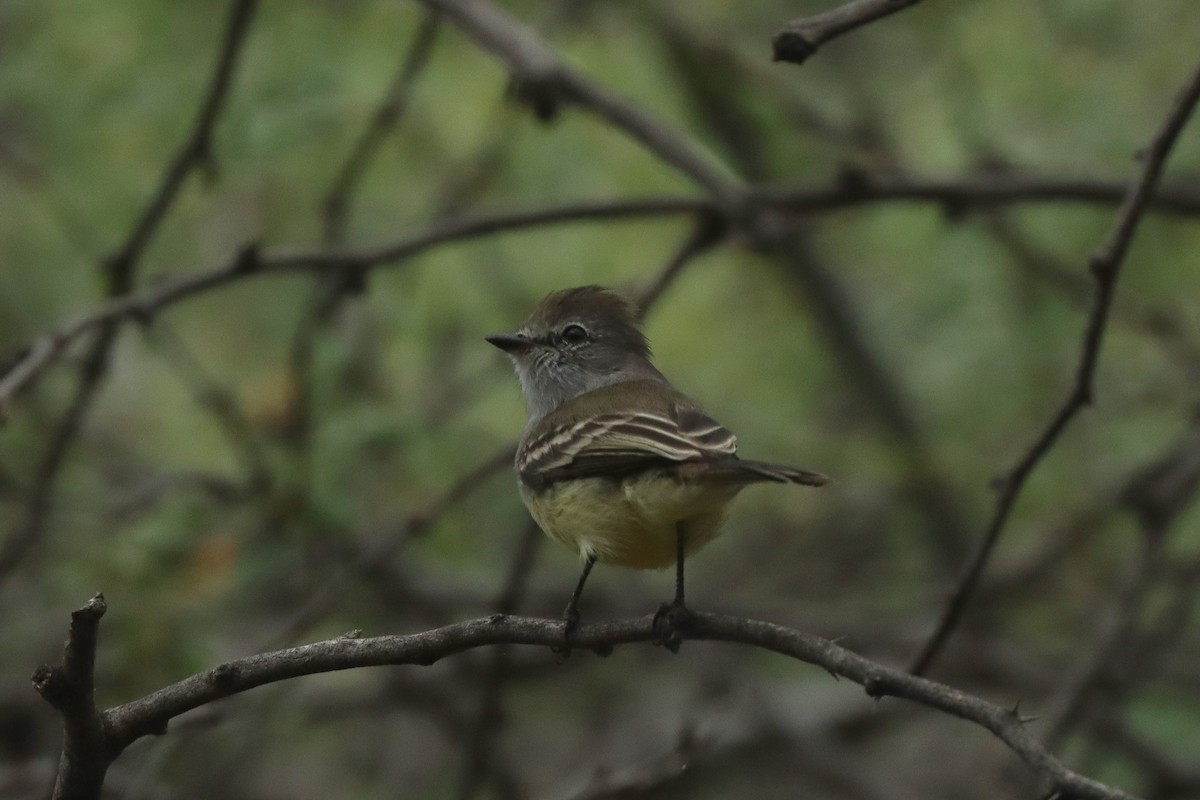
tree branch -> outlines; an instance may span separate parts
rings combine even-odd
[[[605,120],[643,145],[649,151],[696,182],[710,193],[722,210],[733,215],[740,215],[746,199],[746,190],[742,183],[714,164],[714,159],[690,139],[674,131],[639,107],[565,64],[535,30],[493,3],[483,0],[420,0],[424,5],[445,14],[484,49],[504,61],[512,74],[518,98],[532,107],[539,118],[550,121],[565,102],[578,104]]]
[[[32,682],[39,694],[62,715],[64,722],[64,740],[54,792],[54,798],[99,798],[106,771],[115,754],[109,755],[110,739],[103,720],[94,703],[94,668],[100,620],[108,609],[103,596],[97,593],[86,605],[72,613],[69,633],[61,665],[54,667],[42,665],[33,673]]]
[[[1093,400],[1094,376],[1120,270],[1140,221],[1148,206],[1167,159],[1180,133],[1200,100],[1200,68],[1196,69],[1183,88],[1145,153],[1143,171],[1129,188],[1113,226],[1104,242],[1091,256],[1090,265],[1095,282],[1095,301],[1086,325],[1075,381],[1063,403],[1045,428],[1018,462],[1002,479],[992,518],[984,535],[954,591],[934,632],[912,665],[912,673],[920,675],[927,671],[960,620],[1020,494],[1029,476],[1075,416]]]
[[[822,43],[913,5],[920,0],[854,0],[842,6],[815,16],[794,19],[788,22],[773,40],[774,60],[801,64],[816,52]]]
[[[406,110],[414,82],[427,65],[440,29],[440,17],[434,13],[426,13],[405,52],[402,62],[385,96],[358,137],[341,167],[323,202],[323,240],[328,244],[340,245],[344,242],[347,215],[352,198],[390,131],[394,128]]]
[[[294,391],[287,413],[288,446],[295,467],[296,485],[288,488],[297,497],[308,496],[313,475],[312,444],[316,422],[314,404],[315,387],[314,356],[320,333],[331,325],[345,300],[366,290],[366,274],[362,268],[349,264],[342,269],[318,275],[313,284],[306,307],[296,324],[289,349],[289,363]],[[441,26],[439,15],[427,11],[416,30],[386,93],[340,167],[322,202],[322,245],[327,249],[344,248],[351,204],[364,177],[388,136],[404,116],[413,87],[427,66]]]
[[[239,55],[258,0],[234,0],[212,80],[188,139],[169,164],[156,191],[123,244],[104,262],[108,298],[120,298],[131,291],[139,261],[192,170],[212,164],[211,135],[225,102]],[[0,550],[0,581],[7,577],[41,537],[46,527],[60,470],[102,383],[119,330],[120,316],[104,318],[87,327],[99,329],[83,362],[73,396],[37,469],[24,520],[11,532]],[[13,372],[28,381],[48,360],[62,350],[62,343],[52,336],[32,346]],[[9,380],[13,373],[0,380],[0,422],[9,399],[25,382]]]
[[[344,637],[235,660],[177,682],[142,698],[100,713],[102,744],[110,762],[134,741],[146,735],[163,733],[171,719],[211,702],[270,683],[313,674],[370,666],[417,664],[430,665],[448,656],[487,645],[522,645],[552,648],[562,644],[562,621],[498,614],[418,633],[367,638]],[[1019,715],[958,689],[878,664],[822,638],[768,622],[717,614],[695,613],[676,632],[680,639],[732,642],[768,650],[823,668],[832,674],[858,683],[874,698],[889,696],[906,699],[973,723],[991,732],[1059,791],[1076,797],[1129,800],[1131,795],[1073,772],[1048,752],[1026,729]],[[663,632],[652,615],[583,625],[572,635],[575,647],[607,654],[614,646],[658,640]],[[73,615],[72,641],[80,654],[87,655],[98,621],[97,598]],[[81,770],[84,765],[64,759],[65,766]],[[76,706],[55,704],[66,715]],[[78,660],[66,657],[64,668]]]
[[[435,247],[505,232],[572,223],[599,222],[720,212],[712,199],[684,196],[662,196],[576,203],[496,213],[436,224],[426,231],[391,245],[357,251],[304,253],[266,258],[252,244],[220,268],[170,279],[141,294],[115,298],[96,309],[36,339],[15,358],[0,379],[0,419],[17,395],[29,386],[76,341],[112,320],[126,318],[146,320],[179,301],[258,275],[330,271],[350,265],[370,269],[395,265]],[[932,203],[953,210],[1023,203],[1066,202],[1106,206],[1120,201],[1121,185],[1112,182],[1004,176],[950,180],[921,180],[874,178],[856,173],[850,181],[844,177],[828,187],[774,188],[755,193],[754,201],[791,213],[817,214],[856,206],[892,202]],[[1149,205],[1161,213],[1189,216],[1200,214],[1200,192],[1183,187],[1159,191]]]

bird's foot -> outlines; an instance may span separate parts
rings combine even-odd
[[[567,605],[563,615],[563,633],[562,644],[551,648],[552,652],[559,656],[560,660],[564,660],[570,656],[571,650],[571,638],[574,632],[579,627],[580,616],[574,600]]]
[[[689,631],[693,617],[693,613],[684,603],[680,597],[671,603],[664,603],[659,606],[653,618],[653,628],[655,632],[653,642],[664,647],[674,653],[678,653],[680,646],[685,634]]]

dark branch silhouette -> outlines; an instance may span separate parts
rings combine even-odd
[[[1200,193],[1193,187],[1155,188],[1170,147],[1166,122],[1133,191],[1120,182],[986,172],[942,179],[911,179],[878,114],[815,111],[801,98],[750,97],[761,74],[725,67],[737,55],[727,41],[719,58],[667,11],[647,10],[683,78],[678,87],[703,130],[690,131],[624,96],[561,57],[538,31],[491,0],[429,0],[392,82],[351,147],[324,198],[322,248],[289,252],[249,245],[214,268],[146,282],[140,264],[193,172],[213,171],[213,141],[255,7],[253,0],[236,0],[199,116],[123,243],[106,262],[106,301],[38,338],[0,369],[0,416],[55,366],[79,356],[83,367],[66,413],[49,431],[47,455],[28,478],[7,467],[0,476],[0,499],[18,487],[27,494],[26,525],[0,549],[0,580],[43,537],[62,464],[102,384],[124,322],[145,324],[186,299],[267,275],[311,277],[315,292],[295,331],[293,367],[303,442],[283,441],[293,462],[279,469],[270,437],[234,405],[241,387],[226,391],[182,348],[174,365],[228,438],[245,472],[245,485],[212,471],[187,469],[156,489],[156,498],[190,485],[244,503],[263,537],[289,537],[274,553],[311,570],[318,580],[257,587],[296,621],[270,619],[271,632],[284,628],[279,645],[240,646],[244,652],[292,644],[305,628],[365,597],[402,629],[432,628],[422,633],[361,639],[358,634],[232,661],[120,706],[101,711],[95,704],[94,662],[103,597],[75,612],[61,666],[38,668],[34,686],[63,717],[65,732],[56,797],[99,797],[108,769],[129,744],[220,698],[301,675],[375,665],[426,664],[461,653],[451,674],[392,670],[403,677],[355,696],[357,703],[326,702],[326,717],[368,716],[384,708],[429,716],[462,758],[459,793],[518,797],[522,775],[501,742],[507,694],[516,684],[566,670],[541,649],[562,644],[559,621],[512,615],[558,602],[529,581],[542,538],[533,526],[514,539],[507,580],[497,589],[481,589],[479,579],[425,570],[423,537],[512,461],[512,445],[470,455],[473,468],[438,492],[414,482],[412,513],[347,522],[339,509],[325,509],[308,472],[309,385],[314,338],[375,269],[407,264],[436,247],[570,223],[660,220],[693,225],[661,265],[647,264],[635,284],[651,308],[701,254],[732,241],[754,249],[753,262],[776,261],[807,306],[839,370],[852,375],[855,399],[880,420],[912,481],[867,499],[869,522],[816,518],[821,533],[859,533],[911,503],[923,511],[937,561],[957,567],[963,557],[944,545],[965,543],[932,435],[904,400],[902,380],[891,375],[836,263],[828,264],[807,223],[848,208],[931,204],[951,222],[981,210],[1049,204],[1101,207],[1122,204],[1113,233],[1092,259],[1096,290],[1074,388],[1061,411],[1004,481],[989,531],[930,645],[930,660],[959,621],[1029,475],[1068,423],[1088,402],[1120,268],[1140,217],[1147,211],[1194,218],[1200,215]],[[1199,784],[1193,765],[1171,761],[1141,739],[1117,707],[1183,637],[1200,588],[1200,562],[1171,563],[1156,557],[1113,600],[1115,618],[1066,669],[1037,652],[1005,653],[998,638],[973,629],[971,664],[955,664],[954,684],[984,672],[1015,699],[1031,687],[1051,722],[1049,738],[1039,742],[1018,712],[856,654],[825,639],[747,617],[698,614],[670,632],[674,641],[709,639],[767,649],[819,666],[862,685],[870,696],[906,698],[987,729],[1030,766],[1033,778],[1063,797],[1130,797],[1068,768],[1053,752],[1066,735],[1125,753],[1155,792],[1180,792]],[[429,190],[433,217],[402,238],[367,248],[347,236],[357,191],[428,62],[441,19],[458,28],[506,66],[512,96],[545,122],[571,112],[640,146],[650,158],[694,184],[694,194],[578,202],[459,215],[519,162],[522,119],[509,107],[491,125],[477,163]],[[1123,493],[1099,499],[1023,563],[979,587],[979,595],[1012,598],[1099,538],[1118,511],[1131,511],[1159,536],[1193,499],[1200,471],[1189,440]],[[856,779],[857,732],[877,730],[903,704],[887,703],[875,712],[858,696],[859,711],[817,728],[790,743],[806,771],[864,797],[887,795]],[[754,104],[761,100],[834,152],[853,151],[852,162],[825,184],[782,185]],[[790,22],[775,40],[777,58],[802,62],[823,43],[909,6],[918,0],[857,0],[822,14]],[[601,756],[591,794],[668,785],[690,758],[712,765],[684,719],[676,747],[629,780],[603,781]],[[606,655],[616,646],[663,641],[663,630],[646,617],[583,626],[573,640],[578,652]],[[916,643],[916,621],[890,618],[842,626],[821,618],[831,631],[856,635],[880,623],[905,630],[867,633],[864,652],[905,652]],[[565,0],[553,12],[590,21],[588,4]],[[438,423],[463,407],[438,391]],[[869,543],[848,545],[828,560],[832,571]],[[121,481],[126,465],[104,462],[100,480]],[[501,612],[491,617],[442,626],[482,608]],[[0,697],[0,749],[7,743],[4,697]],[[504,268],[493,263],[485,278],[502,287]],[[641,608],[615,592],[606,598],[613,607]],[[1137,671],[1111,655],[1136,651]],[[723,665],[710,668],[705,680],[728,681]],[[759,727],[750,737],[795,733]],[[352,445],[352,457],[368,455],[372,445]],[[1159,613],[1149,622],[1135,616],[1153,606]],[[857,407],[838,419],[857,422]]]
[[[221,267],[166,280],[143,293],[118,297],[31,342],[0,378],[0,413],[6,412],[17,395],[28,387],[76,341],[116,318],[150,321],[156,314],[180,301],[256,276],[333,271],[348,265],[366,270],[394,266],[435,247],[501,233],[562,224],[612,222],[641,218],[670,217],[700,213],[721,213],[713,201],[697,197],[665,196],[559,205],[523,210],[504,211],[434,224],[429,230],[388,246],[340,252],[319,251],[266,257],[250,245]],[[1072,202],[1110,206],[1120,200],[1121,186],[1106,181],[1001,178],[927,182],[865,178],[818,188],[763,190],[753,202],[788,212],[811,214],[892,201],[930,203],[957,209],[1034,202]],[[1150,205],[1159,212],[1191,216],[1200,214],[1200,192],[1182,188],[1160,192]]]
[[[215,71],[188,139],[170,162],[157,189],[123,244],[103,264],[107,282],[106,295],[110,298],[123,298],[133,289],[137,269],[145,251],[193,170],[213,168],[212,134],[225,103],[233,76],[257,4],[256,0],[235,0],[230,12]],[[101,318],[76,334],[97,330],[91,345],[83,360],[73,396],[38,467],[23,521],[11,532],[0,549],[0,582],[7,578],[46,531],[60,471],[102,384],[119,331],[120,315]],[[19,378],[34,375],[44,359],[61,350],[54,336],[33,345],[14,370]],[[0,382],[0,421],[4,416],[9,397],[23,386],[19,380],[8,386],[11,374]]]
[[[915,675],[925,674],[960,620],[1021,492],[1030,475],[1075,416],[1093,401],[1094,376],[1119,274],[1139,223],[1147,208],[1171,151],[1200,98],[1200,71],[1199,67],[1181,91],[1145,153],[1143,170],[1129,189],[1107,238],[1091,257],[1090,266],[1095,282],[1095,301],[1087,322],[1075,381],[1064,402],[1044,429],[1012,469],[1000,480],[999,491],[992,517],[985,534],[971,558],[934,632],[914,661],[911,670]]]
[[[801,64],[814,54],[822,43],[916,4],[920,0],[855,0],[832,10],[818,15],[790,20],[773,39],[774,60]]]
[[[42,693],[65,718],[67,734],[55,798],[99,798],[104,774],[121,752],[140,737],[164,734],[171,719],[214,701],[264,685],[301,676],[362,667],[390,665],[431,665],[442,659],[475,648],[492,645],[559,647],[562,637],[562,621],[499,614],[413,634],[358,638],[357,634],[235,660],[197,674],[131,702],[98,713],[89,701],[94,689],[90,679],[98,623],[106,607],[99,596],[75,614],[62,666],[40,668],[34,676]],[[989,731],[1057,791],[1074,797],[1104,800],[1130,800],[1132,795],[1076,773],[1061,763],[1032,736],[1019,714],[952,687],[881,665],[823,638],[772,623],[733,616],[694,612],[685,625],[672,632],[681,641],[707,640],[741,644],[764,649],[817,666],[862,686],[871,698],[896,697],[966,720]],[[605,655],[616,646],[661,641],[662,631],[653,614],[637,618],[581,625],[572,636],[575,647]],[[57,688],[63,679],[71,685],[69,690]]]

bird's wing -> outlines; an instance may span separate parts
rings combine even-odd
[[[662,411],[610,411],[554,424],[530,438],[518,452],[516,467],[523,483],[535,487],[570,479],[604,476],[617,476],[694,461],[708,461],[729,458],[736,454],[736,437],[729,431],[698,408],[672,405]]]

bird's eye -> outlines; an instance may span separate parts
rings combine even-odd
[[[586,329],[580,325],[576,324],[570,324],[562,329],[561,336],[564,341],[571,344],[578,344],[588,340],[588,333]]]

